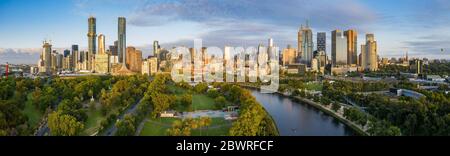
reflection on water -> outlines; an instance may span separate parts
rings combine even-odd
[[[301,103],[297,103],[290,99],[286,97],[282,96],[278,94],[263,94],[256,90],[251,90],[253,94],[256,98],[265,108],[269,113],[275,121],[280,132],[280,135],[285,136],[347,136],[356,135],[353,130],[348,127],[332,117],[309,105]]]

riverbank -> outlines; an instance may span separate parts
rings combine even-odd
[[[364,129],[364,128],[349,120],[345,118],[342,114],[342,113],[335,112],[330,108],[327,107],[308,99],[296,96],[293,96],[286,94],[278,92],[275,92],[279,95],[281,95],[284,97],[299,101],[313,107],[338,120],[343,124],[347,126],[352,130],[358,135],[363,136],[367,136],[368,134]],[[259,90],[259,88],[254,86],[239,84],[241,86],[246,88]]]

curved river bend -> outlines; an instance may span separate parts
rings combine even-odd
[[[352,136],[356,134],[351,128],[340,122],[336,119],[317,109],[312,106],[306,104],[300,103],[295,102],[289,98],[278,94],[265,94],[261,93],[257,90],[251,90],[251,92],[273,118],[279,130],[281,136]]]

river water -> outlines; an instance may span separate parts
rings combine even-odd
[[[259,101],[275,121],[278,128],[281,136],[352,136],[356,134],[352,129],[331,116],[330,116],[316,108],[307,104],[299,103],[295,102],[289,98],[278,94],[263,94],[256,90],[251,90],[253,95],[256,97],[257,101]]]

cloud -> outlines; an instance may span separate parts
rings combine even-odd
[[[429,35],[421,36],[413,40],[403,42],[412,53],[414,55],[428,56],[429,57],[442,59],[450,59],[450,36],[441,34],[431,34]],[[440,51],[443,49],[445,51]]]
[[[147,1],[133,12],[129,23],[138,26],[154,26],[163,25],[172,21],[184,20],[205,23],[231,19],[236,20],[297,27],[308,18],[317,28],[329,28],[337,25],[348,26],[355,26],[367,24],[374,20],[376,16],[371,10],[358,2],[353,0],[330,1],[322,0],[287,0],[283,1],[273,0],[235,0],[231,1],[213,0],[177,0],[173,1],[165,1],[161,2]]]
[[[38,48],[29,48],[15,49],[7,48],[9,49],[1,48],[0,49],[0,64],[1,62],[3,64],[7,62],[15,64],[36,64],[38,59],[39,59],[40,53],[40,49]]]
[[[237,46],[256,46],[261,43],[266,44],[268,38],[274,38],[276,44],[282,48],[289,44],[296,46],[297,31],[301,24],[304,24],[306,20],[309,20],[314,32],[321,31],[328,31],[340,28],[349,28],[370,29],[367,27],[379,17],[369,8],[357,1],[353,0],[330,1],[324,0],[286,0],[282,1],[272,0],[235,0],[231,1],[213,0],[175,0],[173,1],[145,1],[141,6],[134,10],[129,19],[129,24],[141,27],[163,27],[172,22],[186,21],[199,23],[200,27],[209,31],[207,31],[187,39],[183,38],[169,43],[161,44],[168,48],[181,45],[192,46],[194,37],[202,39],[205,46],[214,46],[223,47],[224,45]]]

